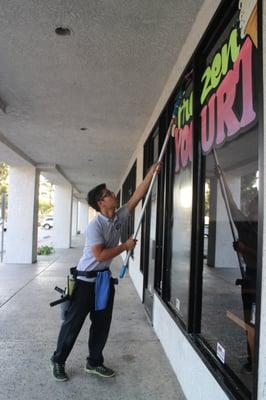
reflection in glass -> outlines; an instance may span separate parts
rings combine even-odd
[[[172,239],[172,258],[171,273],[170,296],[170,301],[175,310],[181,317],[185,323],[187,322],[188,312],[189,275],[190,269],[190,255],[191,233],[192,192],[191,163],[186,169],[180,170],[178,174],[175,175],[174,183],[173,204],[173,216]]]
[[[226,364],[251,391],[253,377],[256,298],[257,239],[258,209],[258,193],[257,136],[254,130],[224,145],[221,149],[212,151],[206,158],[205,205],[205,218],[208,222],[207,234],[205,238],[203,281],[202,325],[201,332],[207,342],[222,363]],[[214,152],[216,152],[217,160],[215,160]]]

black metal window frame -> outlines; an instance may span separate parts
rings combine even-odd
[[[135,161],[128,174],[122,186],[122,205],[126,204],[130,198],[133,194],[136,188],[136,177],[137,161]],[[135,211],[133,211],[131,215],[130,215],[128,219],[128,223],[123,227],[121,234],[121,238],[122,242],[125,242],[134,232],[135,215]]]
[[[159,211],[163,203],[163,195],[164,181],[160,174],[158,177],[157,210],[156,242],[156,253],[155,278],[154,287],[157,287],[157,283],[159,280],[159,285],[160,287],[161,278],[158,274],[158,266],[156,266],[161,264],[162,252],[163,218],[163,214]],[[155,135],[159,134],[159,143],[158,145],[159,153],[163,143],[164,126],[162,126],[162,122],[160,118],[159,123],[155,125],[151,133],[146,141],[144,145],[143,164],[143,178],[144,178],[148,170],[153,163],[154,158],[153,149],[153,142]],[[151,201],[147,205],[144,215],[141,232],[141,244],[142,242],[141,251],[141,256],[140,269],[144,275],[144,289],[147,284],[147,275],[144,270],[144,265],[148,264],[149,242],[150,219],[151,205]]]
[[[149,235],[148,235],[150,224],[150,204],[147,204],[143,218],[141,230],[141,246],[140,265],[140,269],[142,273],[145,271],[144,265],[148,263],[147,256],[148,258]],[[157,125],[156,125],[149,136],[144,145],[143,154],[143,179],[152,163],[153,157],[153,149],[152,144],[153,138],[157,130]],[[144,288],[146,282],[144,280]],[[143,199],[142,204],[143,206],[144,201]]]
[[[179,322],[180,326],[187,332],[191,332],[191,323],[193,312],[191,308],[191,299],[193,298],[191,273],[193,269],[194,243],[193,239],[195,235],[193,222],[192,221],[191,228],[190,268],[190,274],[188,294],[188,319],[185,320],[180,317],[170,302],[170,286],[172,262],[172,249],[173,245],[172,236],[173,214],[173,195],[175,172],[175,159],[174,155],[175,151],[175,144],[173,139],[171,139],[165,158],[166,169],[165,174],[166,174],[165,207],[167,211],[165,223],[167,229],[163,252],[164,252],[163,275],[163,289],[162,287],[163,298],[171,312]],[[194,71],[193,59],[191,59],[187,65],[177,85],[177,89],[171,99],[168,106],[167,121],[167,125],[171,121],[176,94],[182,84],[185,77],[190,71]],[[193,134],[193,159],[191,163],[192,167],[192,180],[193,184],[192,205],[193,203],[191,222],[195,213],[194,200],[197,187],[195,185],[195,177],[197,174],[197,168],[194,167],[197,159],[195,148],[194,132]],[[194,121],[193,123],[193,133],[194,131]],[[159,293],[158,287],[157,292]]]

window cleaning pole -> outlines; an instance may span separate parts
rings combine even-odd
[[[143,206],[141,212],[137,226],[137,227],[133,235],[133,239],[136,240],[142,221],[145,211],[147,205],[152,191],[157,174],[157,172],[155,171],[152,178],[149,188],[147,192]],[[171,133],[172,127],[175,120],[175,116],[173,114],[173,117],[168,128],[164,142],[159,156],[158,162],[161,162],[164,156]],[[119,277],[121,279],[123,278],[126,272],[128,265],[129,258],[131,254],[131,249],[129,252],[128,250],[126,257],[120,270]]]
[[[233,238],[233,241],[236,242],[237,240],[235,232],[233,223],[233,219],[228,199],[226,191],[225,186],[223,175],[219,173],[219,180],[223,199],[224,199],[226,209],[232,234]],[[237,251],[237,256],[241,274],[242,278],[244,278],[245,271],[242,263],[240,254]],[[219,172],[220,169],[221,171],[221,167],[218,160],[217,154],[215,149],[213,148],[212,150],[216,166]]]
[[[157,162],[161,162],[164,156],[171,133],[173,125],[176,119],[179,107],[183,98],[184,90],[180,89],[175,100],[174,108],[173,109],[172,118],[169,125],[164,142]],[[142,221],[146,207],[148,203],[152,190],[157,174],[155,170],[149,188],[147,192],[136,229],[133,235],[133,239],[136,240]],[[120,269],[119,278],[122,279],[125,275],[128,264],[129,258],[131,254],[132,250],[127,252],[127,255]]]

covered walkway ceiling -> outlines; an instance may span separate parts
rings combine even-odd
[[[20,150],[37,164],[56,164],[84,196],[89,187],[105,180],[111,188],[116,189],[139,139],[145,128],[199,10],[203,0],[74,0],[0,0],[0,98],[7,104],[6,113],[0,112],[0,140],[5,140]],[[55,29],[60,26],[70,27],[71,34],[66,36],[56,36]],[[0,147],[0,161],[4,161],[5,156]]]

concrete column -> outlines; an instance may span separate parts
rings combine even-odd
[[[87,202],[83,201],[79,201],[78,204],[78,232],[79,230],[81,234],[85,232],[88,222],[88,206]]]
[[[39,181],[39,172],[35,167],[31,166],[10,167],[9,184],[8,213],[8,219],[6,237],[6,253],[4,259],[4,263],[33,263],[37,261],[37,244],[38,222],[38,203]]]
[[[71,244],[71,236],[72,214],[72,208],[73,190],[72,185],[67,182],[65,183],[55,185],[54,206],[54,244],[55,248],[70,248]]]
[[[77,235],[78,225],[78,200],[74,197],[73,196],[72,213],[72,236],[76,236]]]
[[[225,203],[221,193],[220,184],[218,184],[217,198],[216,221],[216,237],[215,260],[215,267],[230,268],[234,267],[239,268],[239,266],[236,254],[232,247],[233,239],[229,223],[229,220],[225,206]],[[226,180],[236,204],[240,207],[240,177],[231,177],[226,173]],[[235,230],[237,238],[238,236],[237,231]]]

